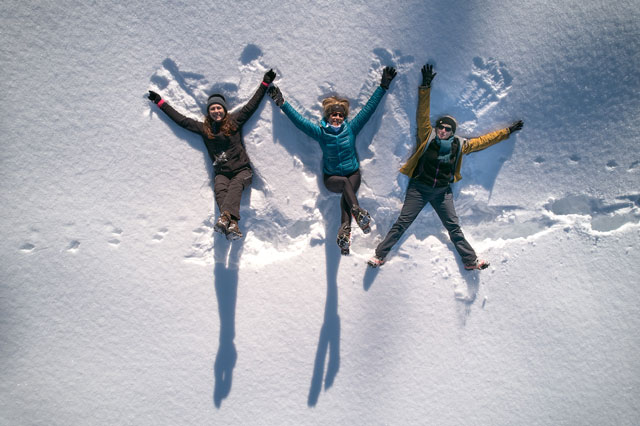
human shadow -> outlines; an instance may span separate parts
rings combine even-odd
[[[214,377],[215,381],[213,398],[215,406],[219,409],[223,401],[230,393],[232,385],[233,372],[237,359],[237,351],[234,343],[235,333],[235,318],[240,260],[244,246],[244,238],[231,242],[219,233],[214,233],[214,282],[217,300],[220,325],[219,342],[218,350],[214,364]],[[251,197],[251,191],[248,187],[242,194],[240,213],[243,219],[247,217],[250,211]],[[250,221],[245,221],[245,229],[250,229]],[[221,214],[216,206],[216,215]],[[260,181],[260,185],[265,184]]]
[[[236,364],[237,354],[234,342],[235,334],[235,318],[238,284],[238,271],[239,261],[243,248],[243,240],[231,242],[226,241],[225,237],[219,234],[214,235],[214,258],[215,262],[214,269],[214,284],[217,298],[220,327],[218,350],[214,364],[214,376],[215,382],[213,399],[216,407],[220,408],[222,401],[230,394],[232,383],[233,370]]]
[[[317,205],[324,218],[325,228],[325,246],[327,289],[323,322],[320,331],[310,388],[308,396],[308,407],[316,406],[322,387],[324,377],[324,390],[328,390],[332,385],[340,367],[340,318],[338,312],[338,287],[337,276],[341,255],[338,246],[332,243],[332,236],[336,234],[340,224],[340,218],[339,198],[332,196],[319,200]]]

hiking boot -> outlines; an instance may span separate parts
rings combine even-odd
[[[358,206],[353,206],[351,212],[358,225],[365,234],[368,234],[371,230],[370,226],[371,222],[371,216],[367,211],[363,209]]]
[[[337,244],[340,248],[343,255],[348,255],[350,246],[351,229],[350,225],[346,223],[343,223],[338,233],[337,238]]]
[[[239,228],[238,223],[235,219],[231,219],[229,225],[227,229],[227,235],[226,233],[227,240],[231,241],[239,239],[243,237],[243,235]]]
[[[384,264],[385,262],[384,258],[382,258],[376,255],[375,255],[371,257],[367,262],[368,265],[373,268],[376,268]]]
[[[231,219],[230,214],[226,211],[220,215],[220,216],[214,226],[214,231],[217,232],[221,233],[226,235],[228,233],[228,229]]]
[[[483,270],[489,267],[490,263],[487,261],[480,259],[476,259],[474,262],[463,265],[466,270]]]

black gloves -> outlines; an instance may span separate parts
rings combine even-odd
[[[433,72],[433,65],[427,64],[422,67],[422,86],[430,87],[430,85],[433,79],[436,75],[436,74],[438,74]]]
[[[397,73],[395,69],[396,68],[386,66],[384,69],[382,75],[380,86],[386,90],[388,90],[391,82],[396,75]]]
[[[272,70],[274,69],[270,69],[270,70],[266,72],[263,78],[263,82],[267,84],[269,84],[273,82],[276,77],[276,73]]]
[[[153,91],[149,90],[149,92],[148,99],[152,101],[157,104],[162,100],[161,96],[157,93]]]
[[[518,121],[509,126],[509,130],[510,134],[515,132],[521,130],[523,126],[523,122],[522,120],[518,120]]]
[[[274,85],[268,89],[268,93],[272,98],[278,107],[281,107],[284,103],[284,98],[282,93],[278,87]]]

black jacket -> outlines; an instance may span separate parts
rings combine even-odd
[[[165,101],[160,107],[175,123],[186,129],[202,136],[204,142],[214,167],[215,173],[234,174],[243,169],[250,168],[250,161],[245,149],[242,138],[242,127],[255,111],[258,107],[267,90],[267,86],[261,83],[259,87],[251,99],[238,111],[229,115],[229,120],[234,120],[237,125],[237,130],[228,136],[224,135],[219,128],[212,129],[213,133],[213,138],[209,138],[206,133],[204,127],[204,123],[195,120],[185,116],[178,112]]]

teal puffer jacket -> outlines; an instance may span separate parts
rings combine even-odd
[[[330,175],[346,176],[359,169],[359,162],[355,145],[356,137],[374,112],[385,93],[385,89],[378,87],[361,111],[351,120],[345,120],[337,133],[332,130],[324,117],[318,126],[305,118],[299,113],[286,101],[281,108],[285,114],[293,123],[299,129],[312,138],[319,142],[323,153],[323,173]]]

